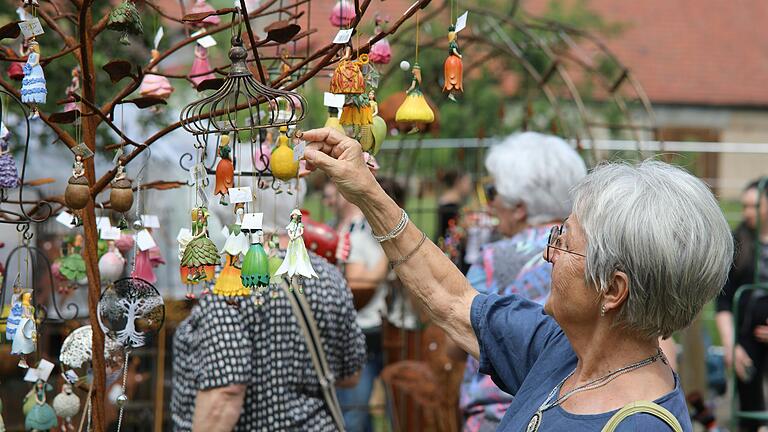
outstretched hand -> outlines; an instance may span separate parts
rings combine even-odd
[[[336,185],[344,197],[353,204],[358,204],[375,191],[379,186],[364,160],[362,148],[359,142],[331,128],[322,128],[304,132],[300,137],[308,143],[303,157],[307,162],[307,168],[311,170],[318,168],[327,174]]]

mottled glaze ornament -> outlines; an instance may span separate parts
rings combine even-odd
[[[456,96],[463,92],[463,74],[462,55],[460,55],[455,28],[452,24],[449,28],[448,38],[449,42],[449,55],[445,61],[444,66],[444,82],[443,92],[448,93],[448,98],[453,101],[456,101]]]
[[[0,124],[0,188],[5,189],[12,189],[18,187],[20,179],[19,180],[17,165],[9,148],[10,142],[10,132],[1,121]]]
[[[100,298],[97,309],[99,323],[104,333],[125,348],[138,348],[145,345],[147,337],[156,334],[164,323],[165,309],[163,300],[155,287],[146,281],[136,278],[122,278],[109,285]]]
[[[208,236],[207,226],[209,217],[207,208],[203,207],[194,208],[191,215],[192,221],[192,233],[193,237],[185,247],[181,261],[182,274],[186,273],[185,278],[186,283],[194,284],[206,281],[211,281],[214,276],[214,271],[215,267],[220,261],[219,253],[215,245]]]
[[[199,86],[204,81],[211,79],[215,79],[216,77],[213,73],[208,57],[208,53],[206,48],[196,43],[194,50],[194,56],[195,58],[190,69],[189,78],[193,83],[195,87]]]
[[[60,429],[61,432],[74,432],[76,429],[72,422],[72,418],[76,416],[80,409],[80,400],[78,396],[74,394],[71,383],[63,383],[61,392],[53,399],[53,408],[57,416],[63,419]]]
[[[73,369],[78,369],[84,366],[88,366],[92,359],[92,327],[88,324],[72,331],[63,341],[59,357],[59,361],[64,365]],[[104,343],[105,343],[104,352],[105,359],[109,359],[117,356],[122,349],[121,345],[111,338],[105,338]]]
[[[43,69],[40,63],[40,48],[38,42],[33,39],[29,44],[30,51],[26,62],[23,67],[24,77],[22,80],[22,87],[20,93],[22,102],[29,104],[33,108],[29,118],[34,119],[39,117],[37,105],[46,103],[47,92],[46,81]]]
[[[141,18],[133,2],[129,0],[124,0],[117,8],[113,9],[109,15],[107,25],[107,29],[121,33],[120,42],[124,45],[130,45],[128,34],[138,35],[143,34],[143,27],[141,22]]]
[[[281,265],[276,272],[277,276],[287,275],[293,281],[295,277],[312,278],[318,276],[312,267],[311,262],[302,237],[304,232],[304,228],[302,222],[302,215],[299,209],[294,209],[291,213],[291,220],[289,224],[286,228],[289,238],[289,242],[285,257]]]
[[[139,88],[139,92],[142,97],[153,97],[166,100],[170,97],[174,90],[174,89],[170,82],[166,77],[152,73],[153,72],[157,72],[158,67],[154,66],[143,78]],[[154,48],[151,52],[151,58],[154,63],[159,57],[159,51]]]
[[[242,282],[244,287],[267,287],[270,281],[269,264],[269,258],[263,246],[263,232],[260,230],[251,234],[251,244],[243,260],[241,276]]]
[[[277,146],[272,151],[270,159],[270,165],[272,173],[276,178],[285,181],[295,178],[298,175],[299,163],[294,157],[294,152],[289,143],[289,139],[287,135],[287,127],[283,126],[279,128],[280,134],[277,141]]]
[[[234,165],[231,157],[232,149],[229,144],[231,138],[227,135],[221,135],[218,151],[220,159],[217,165],[215,173],[216,183],[214,193],[221,196],[220,200],[220,204],[225,205],[229,205],[229,188],[234,187]]]
[[[35,384],[32,394],[34,402],[25,418],[25,429],[28,431],[48,431],[58,426],[58,421],[54,409],[46,402],[46,392],[51,391],[53,387],[39,379]],[[30,397],[29,393],[27,396]]]
[[[420,88],[422,80],[421,73],[421,69],[418,64],[414,64],[412,68],[412,80],[411,85],[407,91],[405,100],[397,110],[395,118],[396,122],[413,123],[432,123],[434,120],[434,113],[427,102]]]
[[[336,94],[363,94],[365,91],[365,79],[360,66],[368,64],[368,54],[361,55],[358,59],[352,61],[352,49],[347,45],[344,55],[338,64],[331,78],[330,87],[330,92]]]
[[[348,27],[355,18],[355,10],[353,5],[348,0],[339,0],[334,6],[331,11],[331,14],[329,18],[331,23],[334,27]]]

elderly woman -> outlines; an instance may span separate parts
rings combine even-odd
[[[303,137],[310,142],[304,158],[330,175],[344,195],[362,209],[402,282],[426,305],[432,317],[463,349],[480,359],[481,372],[489,374],[502,389],[516,396],[499,427],[503,431],[601,430],[617,411],[639,401],[654,401],[655,415],[648,415],[649,405],[611,430],[664,430],[674,423],[674,430],[692,430],[685,400],[677,378],[658,347],[658,339],[687,326],[724,284],[734,248],[727,224],[708,187],[687,172],[660,162],[645,162],[636,166],[612,164],[599,167],[574,188],[572,213],[565,223],[553,229],[544,257],[553,264],[551,293],[544,307],[515,295],[478,294],[441,252],[380,189],[364,165],[358,142],[330,129],[307,131]]]

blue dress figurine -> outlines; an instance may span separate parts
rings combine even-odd
[[[25,418],[25,427],[26,431],[48,431],[58,426],[58,420],[53,409],[46,401],[46,392],[52,390],[51,386],[39,378],[35,385],[34,391],[35,403]]]
[[[45,103],[47,94],[46,83],[43,69],[40,63],[40,49],[37,41],[33,40],[30,43],[30,51],[27,61],[23,67],[24,77],[22,81],[21,98],[22,102],[31,104],[33,110],[30,117],[35,118],[39,117],[36,105]]]

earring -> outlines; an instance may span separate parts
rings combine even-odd
[[[605,305],[601,305],[600,314],[601,317],[606,315],[605,314],[606,310],[605,309]]]

